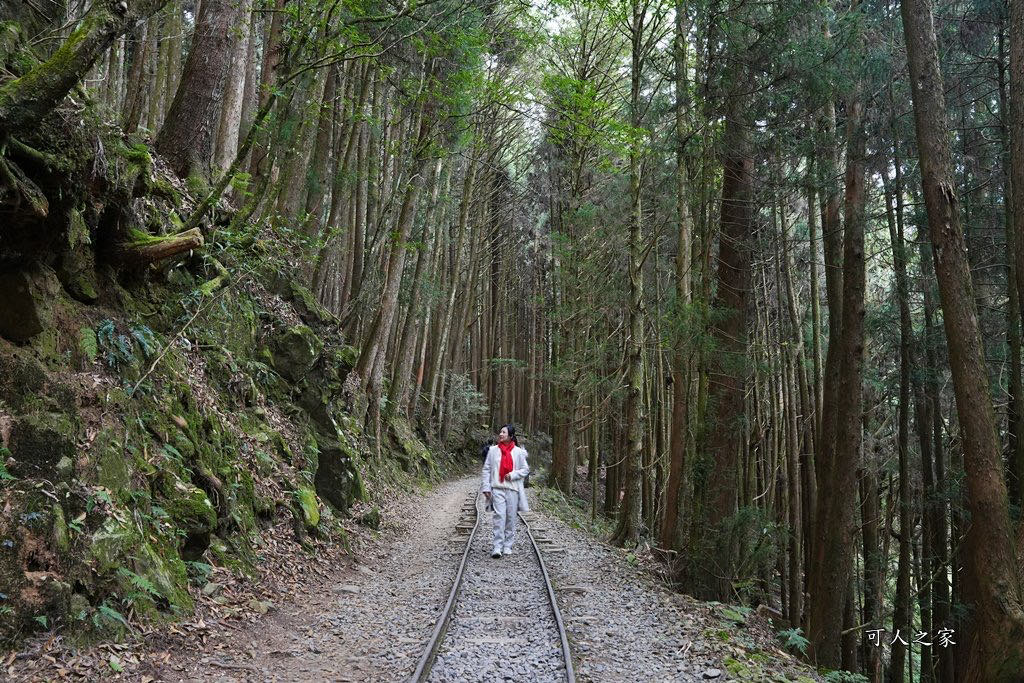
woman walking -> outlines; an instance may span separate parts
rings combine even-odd
[[[527,462],[527,451],[519,446],[516,439],[515,428],[511,425],[504,425],[498,434],[498,444],[489,448],[481,473],[482,484],[481,489],[484,495],[493,505],[493,547],[491,557],[496,558],[511,554],[516,532],[518,510],[529,511],[522,479],[530,472]]]

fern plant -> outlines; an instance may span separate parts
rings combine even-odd
[[[149,597],[160,597],[160,592],[150,580],[124,567],[118,568],[118,574],[128,580],[131,585]]]
[[[802,655],[806,654],[809,643],[808,639],[804,637],[803,633],[801,628],[791,628],[778,631],[777,635],[782,641],[784,646],[791,651],[797,652]]]
[[[105,601],[97,608],[96,612],[93,616],[93,624],[98,628],[102,628],[104,622],[118,623],[129,629],[132,627],[120,612],[112,607]]]

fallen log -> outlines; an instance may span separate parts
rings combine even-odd
[[[121,243],[116,249],[116,259],[127,264],[140,265],[149,264],[193,250],[205,244],[200,229],[196,228],[171,235],[163,236],[150,236],[135,232],[136,239],[130,242]]]

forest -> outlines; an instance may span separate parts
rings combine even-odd
[[[1024,305],[1024,103],[1024,2],[1017,0],[317,0],[60,0],[45,3],[0,1],[0,538],[0,635],[7,646],[54,627],[114,638],[131,618],[185,612],[192,602],[183,588],[215,553],[219,563],[247,552],[241,539],[273,512],[261,500],[292,507],[299,534],[315,536],[321,515],[343,517],[373,495],[372,472],[440,472],[434,453],[475,453],[493,425],[517,424],[548,471],[544,481],[583,509],[610,543],[655,557],[676,590],[700,599],[768,609],[805,662],[875,681],[1011,681],[1024,679],[1024,398],[1021,321]],[[39,572],[77,578],[40,585]]]

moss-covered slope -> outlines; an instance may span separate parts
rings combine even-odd
[[[0,312],[5,330],[18,326],[15,314],[38,322],[16,340],[0,337],[0,478],[0,639],[9,645],[35,630],[58,628],[72,634],[108,636],[123,629],[125,619],[172,619],[192,609],[188,579],[204,576],[204,567],[212,563],[244,568],[252,556],[250,541],[254,531],[280,514],[293,517],[296,534],[342,534],[337,518],[366,495],[363,479],[365,446],[358,423],[349,416],[354,383],[346,383],[357,351],[342,343],[335,320],[301,286],[277,272],[274,258],[252,238],[219,251],[217,263],[198,254],[127,279],[110,268],[88,269],[95,296],[86,304],[50,266],[38,264],[11,273],[3,295],[19,304]],[[405,468],[429,472],[433,458],[404,423],[387,430]]]

